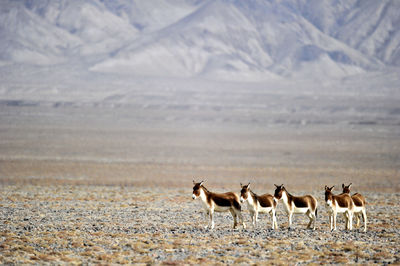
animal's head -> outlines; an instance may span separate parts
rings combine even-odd
[[[242,185],[240,182],[241,187],[241,191],[240,202],[242,203],[248,199],[250,190],[250,183],[246,184],[248,185]]]
[[[194,183],[193,190],[192,198],[195,199],[200,196],[200,192],[202,188],[202,186],[204,182],[205,181],[202,181],[198,183],[196,183],[193,179],[193,185]]]
[[[342,184],[343,193],[350,193],[350,188],[352,184],[351,182],[348,186],[344,186],[346,185]]]
[[[331,206],[333,201],[333,195],[332,191],[334,187],[334,186],[331,187],[325,186],[325,201],[328,206]]]
[[[274,198],[278,200],[280,200],[282,197],[283,191],[284,193],[285,188],[283,184],[279,186],[275,184],[274,184],[276,188],[274,194]]]

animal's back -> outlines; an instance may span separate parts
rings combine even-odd
[[[359,193],[355,193],[355,194],[351,196],[352,199],[355,205],[356,206],[358,207],[365,206],[366,202],[364,197],[360,194]]]
[[[265,208],[268,207],[276,206],[276,204],[273,199],[273,196],[270,194],[264,194],[257,197],[257,198],[260,204],[260,206]]]
[[[235,208],[240,210],[241,208],[239,201],[239,198],[235,193],[231,192],[227,192],[225,193],[212,193],[213,196],[212,197],[214,201],[217,205],[225,207],[234,206]]]
[[[343,193],[335,196],[337,202],[339,206],[339,207],[344,208],[350,208],[348,209],[352,210],[354,205],[353,202],[353,201],[349,194]]]
[[[309,207],[310,204],[313,211],[316,207],[316,201],[314,197],[310,195],[307,195],[302,197],[294,196],[293,199],[294,203],[297,208],[305,208]]]

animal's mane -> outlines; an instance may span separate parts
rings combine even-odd
[[[288,196],[289,197],[293,197],[293,195],[292,195],[288,192],[284,186],[283,186],[282,190],[286,192]]]
[[[258,195],[255,193],[250,189],[249,190],[250,192],[252,197],[255,198],[256,202],[258,201]]]
[[[200,186],[208,193],[210,193],[210,191],[203,185]]]

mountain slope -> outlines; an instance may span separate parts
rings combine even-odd
[[[398,1],[314,0],[310,1],[298,0],[269,1],[265,0],[231,1],[224,0],[208,1],[186,0],[147,1],[109,0],[58,0],[16,1],[4,0],[0,8],[0,31],[2,40],[0,44],[0,57],[3,64],[35,64],[39,65],[78,64],[93,72],[110,73],[120,73],[149,76],[198,77],[222,79],[255,80],[285,77],[343,77],[368,71],[400,66],[400,18]]]
[[[398,10],[400,10],[400,1],[383,1],[365,0],[361,1],[351,0],[342,0],[330,1],[312,0],[310,1],[296,1],[296,6],[303,16],[323,32],[341,41],[365,54],[376,58],[387,64],[391,65],[400,66],[400,16]],[[294,5],[293,1],[287,0],[286,1]]]
[[[109,72],[131,72],[143,74],[148,74],[193,76],[220,77],[229,79],[233,77],[242,78],[247,76],[251,79],[259,77],[269,78],[278,75],[289,75],[293,73],[302,73],[319,71],[321,75],[340,76],[357,73],[365,69],[375,69],[379,61],[367,56],[322,32],[308,21],[285,6],[264,1],[239,1],[235,3],[222,1],[213,1],[203,6],[183,19],[153,35],[145,44],[138,45],[134,44],[122,50],[114,57],[94,66],[91,70]]]
[[[0,6],[0,31],[1,35],[0,50],[0,56],[2,60],[7,61],[34,64],[55,64],[66,60],[67,51],[72,50],[82,44],[79,38],[49,23],[17,2],[10,1]]]

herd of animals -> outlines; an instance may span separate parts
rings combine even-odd
[[[203,185],[204,181],[200,182],[193,181],[194,184],[192,198],[195,199],[200,197],[207,214],[209,221],[206,228],[214,229],[214,212],[225,212],[229,211],[232,214],[234,222],[233,228],[238,227],[238,219],[244,228],[246,227],[243,218],[241,210],[241,203],[247,202],[253,226],[255,227],[257,222],[258,213],[270,213],[272,220],[272,229],[278,229],[276,214],[277,206],[279,201],[283,201],[288,218],[288,226],[291,227],[293,214],[305,214],[310,220],[306,228],[316,229],[316,224],[318,202],[312,195],[294,196],[287,191],[284,185],[275,185],[276,189],[273,195],[269,194],[257,195],[250,188],[250,183],[246,185],[241,184],[240,198],[235,192],[217,193],[211,192]],[[364,225],[364,233],[367,229],[366,202],[364,197],[360,193],[350,194],[351,183],[347,186],[342,184],[343,193],[336,195],[332,193],[334,186],[331,187],[325,186],[325,201],[329,216],[330,230],[336,230],[336,218],[338,213],[343,213],[345,220],[345,226],[346,230],[352,230],[352,225],[353,215],[357,220],[356,226],[360,228],[360,215],[363,219]]]

